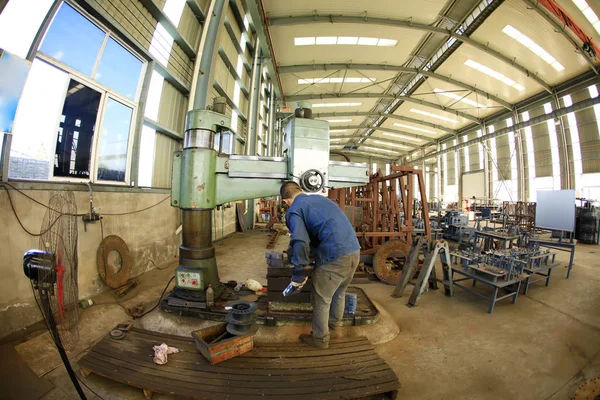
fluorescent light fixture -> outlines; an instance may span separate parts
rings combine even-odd
[[[600,21],[598,17],[585,0],[573,0],[576,6],[581,10],[584,15],[588,20],[594,27],[599,34],[600,32]]]
[[[383,132],[383,135],[397,138],[407,140],[418,142],[421,142],[422,140],[417,138],[413,138],[413,137],[396,134],[387,132]]]
[[[363,104],[359,102],[356,102],[352,103],[321,103],[313,104],[312,106],[313,108],[332,107],[357,107],[362,105]]]
[[[407,149],[411,148],[410,147],[403,145],[396,144],[383,141],[375,140],[373,140],[373,143],[393,147]]]
[[[362,146],[363,150],[364,149],[375,151],[391,153],[397,153],[397,151],[385,149],[378,148],[367,146]]]
[[[447,92],[441,89],[437,88],[433,89],[434,93],[436,93],[444,96],[470,105],[477,108],[487,108],[486,106],[469,99],[467,97],[461,96],[451,92]]]
[[[344,129],[335,129],[328,131],[331,133],[336,133],[345,132],[348,130]]]
[[[416,131],[433,134],[437,134],[435,133],[437,132],[421,128],[403,124],[399,123],[395,123],[392,125],[400,127],[407,129],[410,129]]]
[[[524,87],[511,79],[500,73],[490,68],[470,59],[469,59],[463,63],[467,66],[477,70],[489,76],[502,82],[507,85],[516,89],[520,91],[524,91]]]
[[[302,37],[294,38],[294,43],[296,46],[315,45],[362,45],[367,46],[390,47],[396,47],[398,40],[382,38],[362,37],[349,37],[325,36],[323,37]]]
[[[298,79],[298,84],[302,85],[303,84],[316,84],[339,83],[343,82],[348,83],[371,83],[376,81],[376,78],[354,77],[350,77],[342,78],[344,77],[334,78],[327,78],[312,78]]]
[[[315,45],[315,37],[300,37],[298,38],[294,38],[294,45],[298,46],[311,45]]]
[[[410,112],[416,113],[425,116],[445,121],[453,123],[458,123],[459,121],[446,117],[418,109],[410,109]]]
[[[506,34],[520,43],[526,47],[550,65],[557,71],[561,71],[565,69],[558,61],[544,49],[527,36],[523,34],[511,25],[506,25],[502,31]]]
[[[336,119],[332,120],[326,120],[327,122],[334,123],[348,122],[352,122],[354,120],[352,119]]]

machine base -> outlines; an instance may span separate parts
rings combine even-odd
[[[309,303],[290,303],[268,302],[265,295],[256,299],[256,296],[247,296],[244,300],[256,301],[258,306],[256,323],[269,326],[298,325],[307,325],[311,323],[312,317],[312,311]],[[166,312],[186,317],[192,317],[220,322],[224,322],[227,312],[224,307],[228,302],[217,301],[215,307],[208,309],[205,302],[198,302],[183,300],[171,295],[161,301],[161,309]],[[345,314],[342,322],[342,326],[354,326],[374,324],[379,320],[380,313],[362,289],[355,287],[348,287],[347,293],[357,294],[357,310],[355,315]]]

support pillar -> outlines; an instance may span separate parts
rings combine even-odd
[[[268,127],[268,135],[269,139],[268,146],[268,156],[275,157],[275,142],[276,144],[275,137],[275,110],[276,108],[275,103],[275,99],[273,83],[271,81],[270,88],[269,110]]]
[[[559,152],[560,170],[561,189],[574,189],[571,180],[572,168],[568,150],[568,145],[566,131],[565,131],[563,118],[559,118],[560,123],[556,130],[558,143],[560,150]],[[554,111],[560,109],[560,102],[557,94],[553,93],[552,109]]]
[[[517,172],[518,194],[518,201],[525,201],[527,200],[525,188],[525,160],[524,156],[525,150],[523,138],[523,134],[522,130],[514,130],[515,137],[515,141],[517,161]],[[520,121],[518,112],[515,109],[513,118],[514,122],[514,126],[521,122]]]
[[[246,137],[245,155],[256,155],[256,149],[258,138],[258,125],[260,122],[258,116],[260,104],[261,72],[261,50],[258,37],[255,44],[255,51],[253,63],[249,105],[248,122]],[[254,199],[247,200],[248,206],[244,218],[245,226],[250,229],[254,228],[255,214]]]
[[[213,0],[209,10],[200,44],[200,48],[199,61],[195,70],[192,96],[189,102],[194,105],[190,109],[205,109],[210,102],[209,95],[212,91],[214,79],[214,66],[217,60],[216,53],[217,46],[216,45],[219,28],[222,24],[221,21],[224,14],[225,0]]]

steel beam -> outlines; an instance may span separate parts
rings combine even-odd
[[[247,6],[247,13],[256,32],[257,37],[260,39],[259,43],[262,50],[262,56],[267,67],[270,73],[274,75],[273,80],[277,80],[277,85],[273,85],[277,98],[283,98],[283,89],[280,81],[278,78],[278,71],[274,56],[270,44],[270,38],[264,17],[263,11],[260,4],[259,0],[250,0],[245,2]],[[254,52],[259,50],[255,47]]]
[[[319,113],[313,113],[313,118],[340,117],[350,117],[355,116],[359,117],[364,116],[375,116],[398,120],[421,125],[429,127],[446,132],[451,134],[455,134],[457,132],[455,130],[439,125],[423,121],[413,118],[397,115],[395,114],[379,113],[368,111],[370,112],[341,112]],[[409,136],[417,137],[421,137],[415,134],[409,133],[402,133]]]
[[[577,42],[566,30],[564,25],[557,22],[553,17],[543,10],[538,1],[532,0],[522,0],[534,10],[543,18],[549,23],[574,47],[576,51],[582,55],[595,73],[598,74],[598,69],[594,62],[588,53],[582,50]]]
[[[311,64],[284,66],[280,66],[279,70],[281,74],[288,73],[294,73],[312,71],[350,70],[388,71],[391,72],[403,72],[422,75],[450,83],[461,88],[478,94],[501,105],[509,110],[513,110],[513,105],[501,99],[496,96],[476,88],[476,87],[450,77],[416,68],[412,68],[394,65],[380,64],[364,64],[342,63],[337,63],[333,64]]]
[[[201,24],[205,21],[206,17],[205,13],[202,9],[198,2],[198,0],[186,0],[186,2],[198,20]]]
[[[470,45],[512,66],[530,78],[534,80],[549,92],[553,92],[551,86],[535,74],[509,57],[497,51],[492,49],[486,44],[481,43],[473,39],[446,29],[425,24],[417,23],[410,21],[367,17],[339,15],[309,15],[305,16],[296,16],[269,18],[269,26],[281,26],[320,23],[332,24],[337,23],[366,24],[383,25],[443,34]]]
[[[173,38],[174,40],[181,48],[191,60],[194,60],[196,56],[196,51],[188,41],[179,32],[176,25],[170,20],[156,3],[152,0],[138,0],[148,11],[165,29]]]
[[[399,100],[413,103],[425,106],[459,116],[477,123],[480,123],[480,119],[469,114],[423,100],[408,96],[397,96],[385,93],[341,93],[337,94],[333,93],[328,93],[326,94],[289,95],[284,95],[287,101],[291,101],[292,102],[297,101],[319,99],[359,98],[397,99]]]
[[[212,91],[212,82],[214,78],[214,71],[215,57],[217,50],[216,42],[218,35],[218,31],[221,24],[222,15],[224,14],[225,0],[213,0],[213,5],[209,11],[210,15],[204,27],[200,44],[199,67],[194,90],[193,105],[193,109],[205,109],[209,102],[209,95]]]

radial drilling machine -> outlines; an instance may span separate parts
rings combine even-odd
[[[368,184],[368,165],[363,163],[329,161],[329,122],[312,119],[312,111],[309,103],[299,103],[294,115],[285,126],[282,150],[283,157],[250,156],[230,154],[234,136],[230,131],[230,117],[225,114],[225,104],[217,100],[211,109],[194,110],[187,113],[183,149],[174,153],[171,204],[183,211],[182,243],[179,250],[180,264],[175,271],[176,285],[171,295],[161,302],[162,310],[188,315],[194,315],[191,311],[205,308],[205,291],[210,283],[215,292],[215,300],[225,295],[225,286],[220,283],[212,238],[212,212],[215,207],[229,202],[278,195],[280,186],[285,180],[295,180],[305,192],[326,195],[328,188],[340,188]]]

